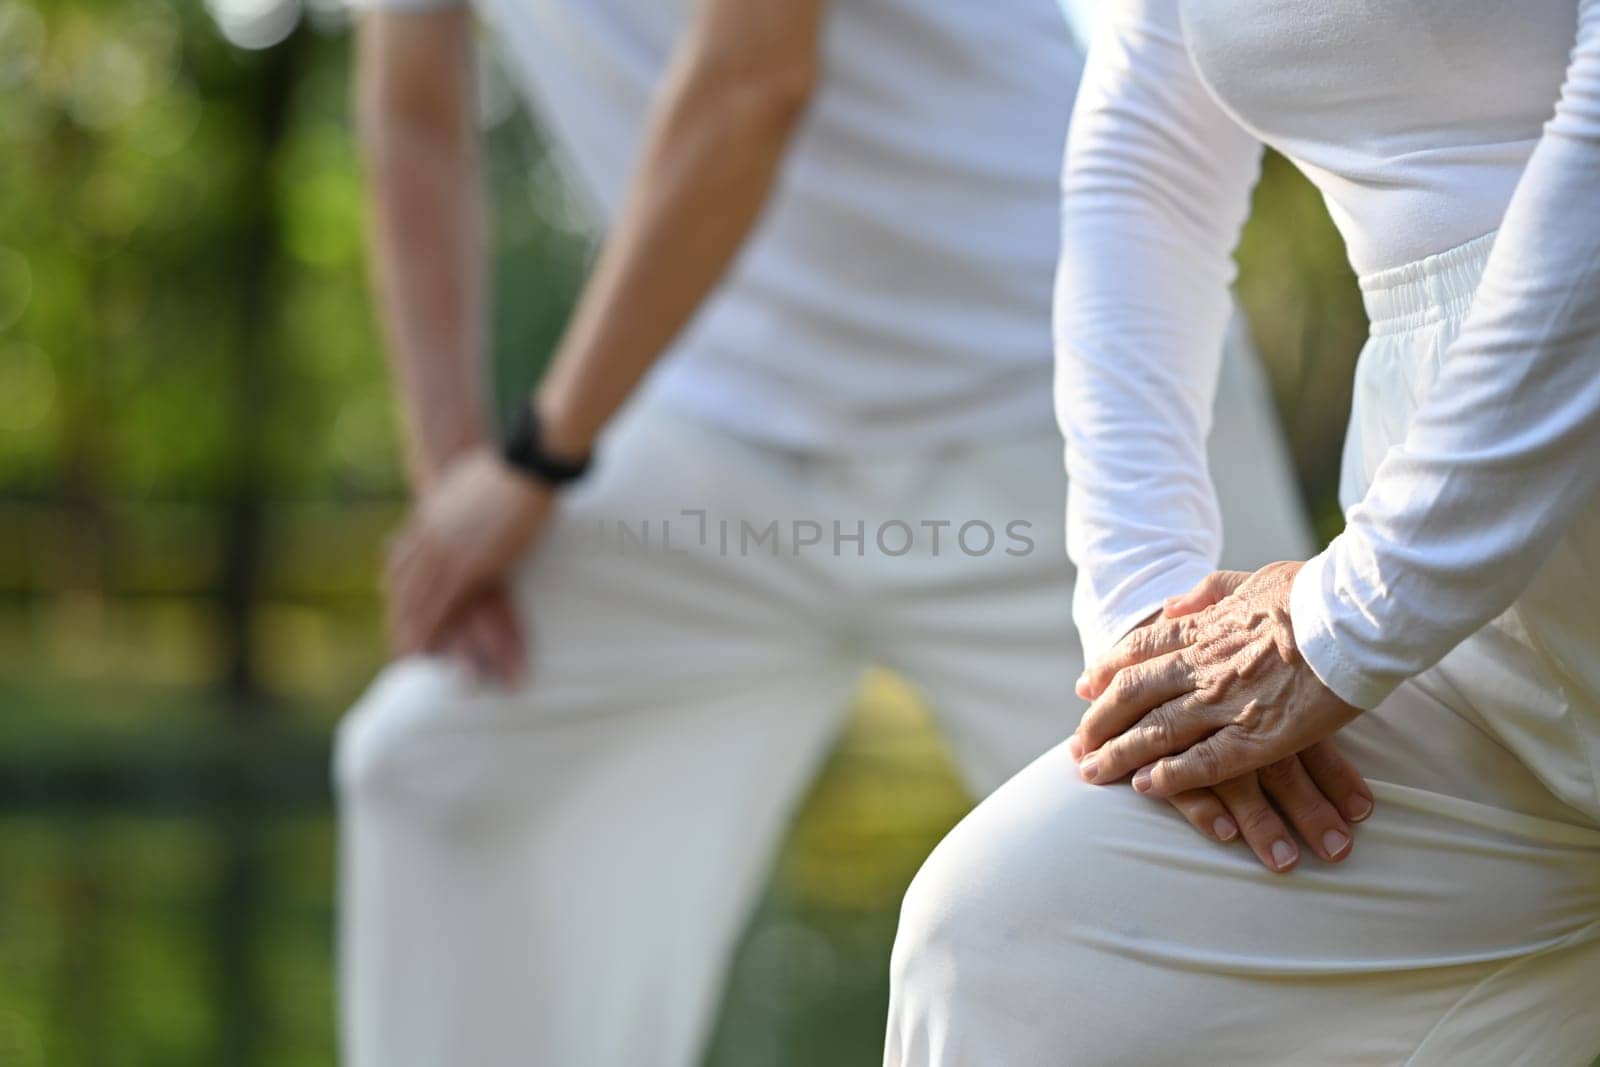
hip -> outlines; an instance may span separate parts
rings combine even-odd
[[[1462,715],[1482,726],[1539,771],[1549,787],[1564,800],[1600,819],[1600,638],[1600,502],[1592,500],[1512,606],[1465,641],[1419,680],[1440,690]],[[1425,260],[1361,279],[1372,330],[1358,361],[1340,486],[1341,501],[1346,510],[1363,498],[1386,454],[1403,441],[1414,416],[1430,392],[1467,315],[1495,235],[1490,234]]]

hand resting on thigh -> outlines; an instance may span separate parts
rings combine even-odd
[[[1371,815],[1372,795],[1363,778],[1326,737],[1297,752],[1227,777],[1204,781],[1192,787],[1160,792],[1203,834],[1224,844],[1241,837],[1265,867],[1280,874],[1295,868],[1301,855],[1293,835],[1297,834],[1323,861],[1337,862],[1349,855],[1353,842],[1352,825]],[[1143,713],[1181,696],[1188,674],[1169,663],[1170,675],[1142,675],[1140,689],[1118,680],[1123,672],[1170,653],[1156,652],[1174,642],[1174,635],[1190,632],[1182,627],[1244,587],[1255,576],[1244,572],[1216,572],[1187,594],[1169,599],[1163,612],[1136,628],[1105,658],[1088,668],[1079,683],[1079,695],[1096,701],[1068,745],[1086,781],[1102,784],[1116,781],[1133,769],[1127,760],[1146,750],[1134,746],[1136,740],[1153,746],[1174,745],[1172,732],[1146,737],[1169,729],[1165,718],[1152,723]],[[1134,783],[1141,792],[1154,792],[1149,778]],[[1117,724],[1131,722],[1120,734],[1112,732]],[[1165,715],[1183,714],[1179,708],[1169,708]]]

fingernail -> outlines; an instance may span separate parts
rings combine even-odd
[[[1081,760],[1083,755],[1083,745],[1075,734],[1069,737],[1067,745],[1070,755],[1074,761]]]
[[[1146,793],[1152,788],[1152,776],[1149,768],[1142,768],[1133,775],[1132,784],[1136,791],[1140,793]]]
[[[1225,842],[1233,840],[1238,832],[1237,827],[1231,819],[1225,816],[1220,816],[1213,822],[1213,830],[1218,839]]]
[[[1338,830],[1329,830],[1324,835],[1322,841],[1326,853],[1331,856],[1338,856],[1350,845],[1350,837]]]
[[[1093,756],[1082,761],[1079,766],[1080,774],[1086,782],[1094,782],[1098,774],[1097,759]]]
[[[1369,817],[1373,809],[1371,801],[1361,795],[1354,795],[1347,803],[1347,818],[1352,821],[1359,822]]]
[[[1274,866],[1281,871],[1294,863],[1297,854],[1293,845],[1286,840],[1280,839],[1273,843],[1270,849],[1270,853]]]

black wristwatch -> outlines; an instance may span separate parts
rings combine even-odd
[[[587,454],[576,460],[551,455],[543,449],[538,416],[531,398],[518,403],[508,419],[501,454],[507,464],[547,488],[556,488],[567,485],[583,477],[590,467],[592,456]]]

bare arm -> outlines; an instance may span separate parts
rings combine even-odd
[[[393,370],[409,427],[409,463],[414,487],[425,490],[452,458],[483,441],[487,431],[479,364],[482,341],[484,273],[483,207],[478,138],[472,108],[471,15],[464,8],[434,13],[370,13],[360,20],[357,38],[356,108],[369,185],[371,264]]]
[[[406,415],[411,482],[419,498],[430,493],[451,464],[486,441],[487,425],[480,370],[483,322],[485,255],[479,145],[472,105],[472,20],[464,7],[429,13],[368,13],[358,24],[356,108],[368,176],[372,270],[394,376]],[[450,629],[434,633],[429,647],[450,653],[478,674],[515,682],[523,670],[525,639],[504,583],[491,582],[453,609]],[[403,651],[421,651],[400,641],[401,629],[393,629]]]
[[[378,282],[413,435],[413,471],[428,495],[390,557],[390,616],[393,645],[400,654],[436,647],[483,589],[494,589],[536,535],[551,507],[549,491],[508,470],[481,441],[483,424],[473,371],[479,344],[482,264],[477,149],[468,112],[468,25],[464,15],[378,17],[363,26],[360,84],[363,137],[372,166]],[[696,11],[659,93],[629,196],[598,260],[539,398],[547,451],[580,454],[716,284],[758,217],[813,86],[823,0],[752,3],[747,0],[697,0]]]
[[[775,3],[740,0],[697,0],[694,16],[658,94],[632,184],[619,217],[606,242],[538,396],[546,447],[557,453],[587,453],[596,434],[713,289],[758,218],[770,192],[786,148],[815,85],[820,22],[826,0],[785,0]]]

